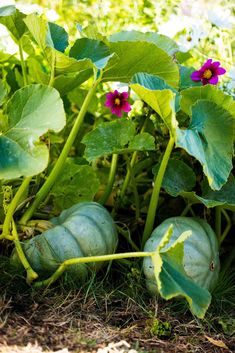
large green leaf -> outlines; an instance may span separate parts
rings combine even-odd
[[[48,22],[41,17],[34,13],[27,16],[24,21],[30,32],[37,43],[43,51],[47,46],[53,48],[60,52],[64,52],[68,45],[68,35],[64,28],[54,23]]]
[[[175,196],[179,196],[180,192],[187,191],[191,191],[196,183],[196,176],[192,168],[190,168],[187,164],[180,160],[174,159],[169,159],[166,170],[163,179],[162,186],[170,195]],[[160,165],[161,164],[157,164],[153,169],[153,173],[157,175]]]
[[[165,80],[167,84],[174,88],[178,88],[179,78],[179,72],[177,64],[173,60],[167,53],[152,43],[141,41],[119,41],[119,42],[110,42],[110,51],[116,53],[119,58],[119,63],[107,65],[105,73],[103,75],[103,80],[108,81],[112,81],[129,82],[134,75],[139,72],[143,72],[156,75]]]
[[[33,14],[29,14],[24,20],[25,23],[27,27],[34,39],[37,43],[39,47],[43,50],[48,46],[54,48],[54,44],[52,39],[51,36],[49,27],[47,21],[46,21],[41,17],[34,13]]]
[[[210,84],[199,87],[194,87],[186,89],[181,92],[181,96],[182,96],[180,103],[182,109],[186,114],[191,116],[192,114],[192,106],[199,100],[204,99],[215,103],[230,112],[230,113],[234,118],[235,116],[235,102],[232,97],[225,93],[215,86],[213,85],[208,85]]]
[[[93,168],[87,165],[80,165],[76,164],[72,161],[66,161],[65,165],[61,173],[60,178],[56,182],[51,191],[51,193],[53,196],[53,201],[55,208],[59,211],[66,209],[79,202],[88,201],[92,201],[95,195],[99,188],[100,183]]]
[[[180,90],[184,90],[191,87],[200,86],[201,88],[202,84],[200,81],[194,81],[191,79],[191,75],[194,70],[195,72],[195,69],[191,67],[185,67],[187,66],[180,65]]]
[[[91,62],[99,69],[103,69],[114,55],[104,43],[98,40],[86,38],[80,38],[82,39],[77,39],[70,51],[69,56],[78,60],[90,59]]]
[[[110,36],[110,42],[127,41],[144,41],[148,42],[153,43],[160,48],[166,52],[170,55],[174,55],[179,49],[178,46],[175,41],[168,37],[164,35],[156,33],[157,32],[147,32],[145,33],[132,30],[134,31],[122,31],[118,33],[116,33]]]
[[[137,150],[145,151],[148,150],[155,150],[154,137],[147,133],[140,134],[136,135],[136,126],[134,122],[128,120],[121,119],[110,122],[102,123],[96,128],[85,136],[82,141],[86,146],[84,157],[89,161],[91,161],[99,157],[115,153],[124,153],[131,152]]]
[[[220,190],[216,191],[212,190],[205,179],[202,183],[202,198],[207,200],[210,201],[214,201],[218,206],[218,202],[222,205],[231,206],[235,207],[235,179],[233,175],[231,174],[227,182]]]
[[[26,27],[24,22],[23,19],[24,19],[26,15],[20,12],[15,6],[11,5],[9,6],[0,7],[0,23],[7,27],[7,28],[12,35],[15,39],[17,42],[23,36],[26,31]]]
[[[62,101],[58,93],[55,89],[41,85],[29,85],[17,91],[12,97],[7,106],[8,120],[9,127],[0,136],[0,147],[1,151],[0,160],[0,179],[10,179],[22,176],[31,176],[40,173],[46,168],[48,161],[48,149],[44,144],[39,142],[39,138],[49,130],[59,131],[65,126],[65,115]]]
[[[208,179],[209,184],[212,189],[218,190],[225,184],[232,169],[233,143],[234,120],[229,112],[216,104],[207,100],[200,100],[192,106],[192,120],[188,128],[184,130],[177,128],[177,135],[176,146],[184,148],[189,154],[193,156],[201,163],[204,172]]]
[[[85,69],[87,70],[80,71],[76,73],[71,73],[63,74],[59,75],[55,78],[53,86],[59,91],[61,96],[63,96],[69,92],[77,87],[79,87],[82,83],[86,81],[91,77],[93,73],[93,69]]]
[[[211,302],[211,295],[207,290],[199,286],[188,277],[183,267],[184,249],[184,241],[191,235],[191,231],[187,231],[181,234],[179,238],[169,246],[169,242],[173,232],[173,229],[171,225],[159,244],[152,259],[154,267],[154,272],[159,292],[164,299],[168,300],[174,297],[183,296],[188,302],[191,310],[193,314],[200,318],[203,318]],[[148,251],[147,247],[145,250]]]
[[[69,43],[68,40],[68,34],[63,27],[51,22],[48,23],[50,33],[54,48],[59,51],[62,52],[64,52],[66,48],[67,48]]]
[[[75,73],[89,69],[92,70],[92,75],[93,73],[93,65],[91,60],[86,58],[85,59],[77,60],[64,54],[64,53],[58,51],[53,48],[49,47],[45,48],[45,52],[49,61],[54,63],[55,71],[56,75],[62,74]]]
[[[138,95],[142,99],[152,108],[156,111],[163,120],[173,136],[175,135],[175,131],[178,125],[175,115],[175,101],[176,91],[171,87],[163,80],[159,77],[143,73],[138,73],[132,78],[130,86]]]

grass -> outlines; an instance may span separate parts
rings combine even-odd
[[[224,278],[220,278],[217,286],[214,291],[212,303],[204,320],[199,320],[193,317],[189,311],[186,303],[182,300],[165,301],[158,297],[150,298],[146,290],[140,262],[115,262],[112,266],[112,271],[106,271],[90,278],[90,280],[83,284],[69,281],[66,277],[56,283],[52,287],[35,291],[26,285],[23,274],[16,274],[14,270],[8,268],[9,262],[8,258],[1,258],[0,263],[0,285],[1,289],[0,312],[1,321],[0,334],[9,343],[25,344],[32,341],[37,331],[38,342],[41,346],[56,349],[68,347],[72,350],[81,349],[89,352],[109,342],[124,339],[131,344],[132,348],[138,347],[138,352],[157,352],[156,347],[161,352],[174,353],[177,346],[177,352],[205,352],[222,352],[220,347],[215,347],[205,339],[205,335],[224,340],[229,347],[234,347],[235,341],[229,333],[232,329],[228,319],[233,317],[235,309],[235,275],[232,271]]]

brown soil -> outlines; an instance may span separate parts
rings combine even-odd
[[[221,333],[216,332],[208,324],[206,330],[199,320],[193,319],[188,312],[174,317],[169,317],[169,303],[159,302],[150,299],[148,305],[142,306],[133,299],[124,296],[117,298],[117,292],[114,297],[112,292],[98,298],[94,295],[90,295],[86,298],[85,294],[80,291],[68,292],[66,296],[63,292],[44,292],[33,294],[17,294],[12,297],[5,295],[0,298],[0,353],[38,353],[42,351],[60,351],[57,353],[81,353],[93,352],[106,353],[136,353],[151,352],[162,353],[219,352],[235,352],[235,337],[226,337]],[[171,333],[165,337],[159,333],[159,337],[150,332],[154,322],[149,318],[153,315],[163,322],[171,322]]]

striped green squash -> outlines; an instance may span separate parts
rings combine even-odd
[[[71,258],[75,258],[87,256],[94,256],[110,254],[114,253],[117,245],[117,231],[113,219],[105,208],[99,204],[94,202],[81,202],[62,212],[60,216],[50,220],[55,227],[46,231],[23,243],[22,246],[28,260],[33,269],[42,277],[47,277],[53,273],[63,261]],[[65,272],[75,278],[83,279],[86,278],[90,270],[95,271],[99,270],[104,263],[102,262],[72,265]],[[12,256],[12,262],[19,265],[19,259],[15,250]]]
[[[184,241],[184,255],[183,264],[186,274],[196,283],[200,286],[209,290],[213,289],[217,281],[220,267],[219,254],[216,235],[208,223],[203,220],[197,218],[181,217],[173,217],[166,220],[155,229],[145,245],[144,251],[151,251],[155,250],[167,230],[172,223],[173,227],[173,233],[169,243],[160,251],[163,251],[173,243],[184,232],[190,230],[193,234]],[[144,258],[143,268],[147,281],[147,286],[151,293],[157,293],[157,287],[154,274],[152,262],[151,258]]]

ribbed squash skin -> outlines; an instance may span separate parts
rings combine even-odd
[[[117,245],[117,233],[115,225],[112,218],[106,209],[98,203],[92,202],[83,202],[73,206],[68,209],[63,211],[60,216],[50,220],[55,226],[55,227],[42,233],[23,243],[23,249],[29,262],[34,270],[42,277],[46,277],[54,272],[63,261],[72,258],[88,256],[94,256],[110,254],[114,253]],[[97,262],[89,264],[81,264],[70,266],[66,271],[67,274],[71,274],[73,278],[85,279],[90,269],[96,271],[102,267],[103,263]],[[16,264],[19,260],[16,252],[13,252],[12,261]]]
[[[195,282],[199,285],[209,290],[213,289],[217,281],[220,267],[219,254],[217,240],[216,236],[210,225],[203,220],[195,218],[183,217],[173,217],[166,220],[155,229],[145,245],[144,251],[151,251],[155,250],[163,236],[171,224],[173,224],[173,234],[169,244],[165,246],[164,250],[171,244],[184,232],[188,230],[192,230],[192,235],[187,239],[185,240],[184,247],[184,258],[183,263],[186,274]],[[157,289],[151,258],[145,258],[143,266],[144,271],[147,281],[147,286],[152,293],[156,293]]]

